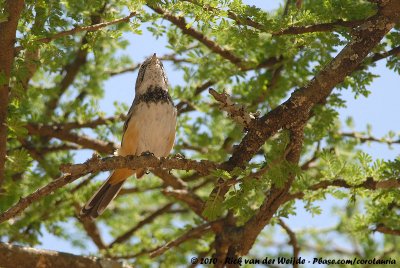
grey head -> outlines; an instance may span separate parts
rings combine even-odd
[[[155,52],[151,57],[147,58],[140,66],[137,78],[135,87],[136,95],[142,94],[152,87],[160,87],[167,91],[168,89],[168,80],[162,63],[157,57]]]

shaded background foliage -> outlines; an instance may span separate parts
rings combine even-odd
[[[175,152],[192,159],[206,159],[217,162],[225,162],[242,138],[244,130],[222,112],[206,89],[211,86],[221,91],[226,88],[233,101],[242,105],[249,111],[264,115],[285,101],[295,89],[305,85],[352,39],[352,29],[376,13],[377,6],[367,1],[334,0],[318,1],[288,1],[277,10],[267,11],[235,1],[139,1],[69,0],[61,1],[26,1],[18,25],[17,46],[22,48],[16,54],[10,82],[12,87],[8,109],[8,125],[6,180],[1,184],[0,211],[4,211],[25,196],[60,176],[59,166],[64,163],[71,163],[83,152],[96,151],[104,156],[112,153],[121,135],[123,116],[131,104],[125,100],[115,103],[114,115],[107,117],[99,103],[104,97],[104,84],[109,78],[122,73],[135,71],[138,65],[123,51],[129,44],[126,33],[135,33],[135,42],[140,42],[141,26],[145,25],[155,37],[166,37],[171,54],[164,57],[183,73],[184,84],[174,85],[170,90],[179,112]],[[365,132],[343,131],[343,123],[339,119],[338,109],[347,106],[341,92],[350,90],[355,97],[369,95],[368,85],[377,77],[371,69],[379,60],[386,61],[386,68],[400,74],[399,57],[400,35],[397,25],[371,52],[362,65],[342,82],[325,101],[313,109],[312,116],[304,128],[304,141],[299,166],[281,159],[289,142],[289,131],[283,130],[267,141],[245,169],[235,169],[230,172],[218,170],[204,177],[195,172],[172,171],[173,175],[184,180],[205,203],[203,215],[209,219],[217,219],[230,211],[240,226],[252,217],[265,199],[264,193],[274,185],[283,186],[290,174],[297,176],[290,190],[292,199],[281,206],[270,223],[260,235],[250,255],[254,257],[293,255],[292,249],[273,235],[281,219],[297,214],[295,199],[302,199],[310,214],[320,214],[318,202],[330,196],[347,201],[335,215],[340,221],[332,230],[311,229],[296,233],[300,252],[323,257],[354,256],[365,258],[398,258],[399,212],[399,192],[397,188],[379,189],[358,186],[371,177],[376,181],[399,178],[400,162],[398,157],[391,160],[374,160],[359,147],[364,142],[382,142],[394,147],[399,143],[399,135],[392,131],[382,138],[374,138],[369,126]],[[88,236],[98,246],[98,255],[126,259],[137,265],[150,265],[155,262],[149,258],[147,252],[155,247],[173,239],[204,221],[186,205],[163,193],[164,183],[154,173],[141,180],[130,180],[121,194],[107,211],[94,223],[83,222],[76,215],[79,208],[101,184],[97,174],[90,174],[33,204],[20,216],[1,225],[0,238],[4,241],[33,246],[40,244],[43,230],[72,242],[75,247],[86,248]],[[214,253],[214,235],[206,234],[200,238],[188,241],[158,257],[156,261],[166,265],[187,265],[189,256]],[[37,41],[77,26],[95,25],[127,16],[131,12],[137,12],[130,20],[93,31],[83,31],[46,42]],[[231,187],[226,197],[210,194],[219,178],[227,180],[233,177],[242,178],[241,183]],[[332,233],[343,237],[353,245],[342,252],[325,241]],[[320,24],[332,25],[324,30],[296,33],[294,27]],[[249,179],[247,175],[275,162],[259,179]],[[336,187],[312,187],[327,180]],[[373,235],[375,231],[390,233],[378,239]],[[352,119],[347,119],[347,128],[354,129]],[[1,13],[0,22],[6,20],[7,14]],[[104,243],[104,235],[114,242]]]

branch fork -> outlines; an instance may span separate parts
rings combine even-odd
[[[213,88],[209,88],[209,92],[219,103],[221,109],[227,112],[231,119],[240,125],[243,126],[246,131],[249,130],[254,123],[257,118],[259,114],[257,113],[249,113],[244,106],[234,103],[231,98],[229,94],[225,91],[221,93],[216,92]]]

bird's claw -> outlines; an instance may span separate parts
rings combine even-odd
[[[142,152],[141,155],[142,156],[154,156],[154,153],[153,153],[149,151],[144,151],[146,152]]]

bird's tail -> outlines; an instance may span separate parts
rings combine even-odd
[[[121,189],[124,182],[133,172],[132,170],[124,169],[119,169],[112,172],[109,177],[100,188],[90,199],[81,210],[80,215],[84,217],[88,216],[91,218],[95,218],[102,214],[105,209],[108,205],[117,195]]]

